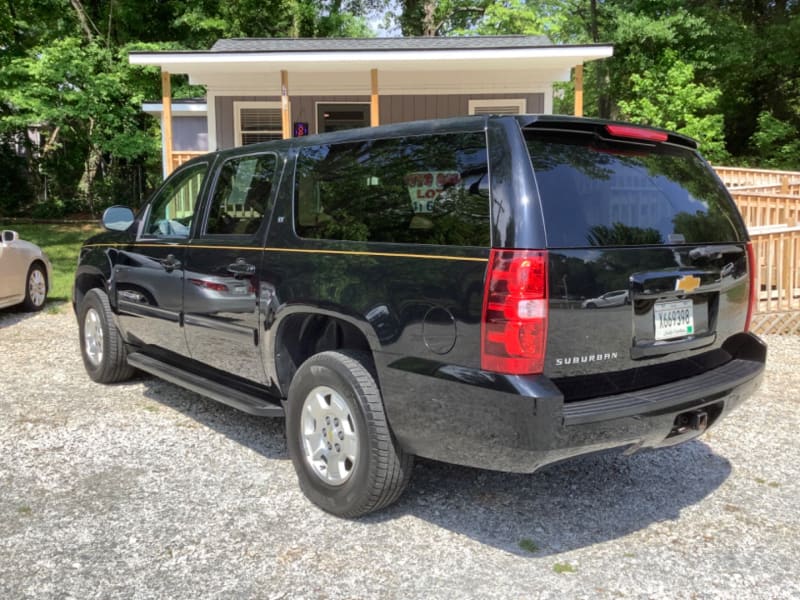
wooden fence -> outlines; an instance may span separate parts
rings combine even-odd
[[[759,299],[753,318],[753,330],[763,333],[800,333],[800,226],[800,172],[758,170],[727,167],[714,167],[730,191],[747,225],[754,248],[758,267],[756,271],[756,287]]]
[[[726,167],[716,166],[714,169],[725,184],[731,191],[736,188],[763,187],[781,186],[800,183],[800,172],[770,170],[758,169],[748,169],[736,167]]]
[[[171,167],[169,171],[170,173],[184,163],[198,156],[206,155],[206,151],[175,151],[171,153]]]

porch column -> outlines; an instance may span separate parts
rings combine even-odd
[[[165,177],[171,173],[173,169],[173,158],[172,154],[173,150],[172,120],[171,99],[171,86],[170,73],[166,71],[162,70],[161,76],[162,78],[162,144],[164,148],[163,156],[164,158],[164,170]]]
[[[378,69],[371,69],[371,126],[374,127],[380,125],[378,79]]]
[[[282,126],[282,135],[283,139],[288,139],[292,137],[288,89],[288,71],[285,70],[281,70],[281,104]]]
[[[575,65],[574,101],[574,115],[579,117],[583,116],[583,64]]]

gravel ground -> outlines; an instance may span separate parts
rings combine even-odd
[[[768,375],[759,393],[718,428],[683,446],[628,457],[604,455],[580,458],[525,477],[420,461],[407,493],[392,508],[358,521],[339,520],[315,508],[301,496],[285,447],[281,420],[256,419],[158,380],[144,376],[124,385],[99,386],[86,377],[80,360],[75,319],[65,306],[60,313],[26,316],[0,310],[0,598],[428,598],[432,597],[533,598],[800,598],[800,486],[798,479],[800,413],[798,409],[800,337],[771,337]]]

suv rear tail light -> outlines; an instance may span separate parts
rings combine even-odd
[[[483,370],[512,374],[534,374],[543,372],[547,333],[548,315],[547,252],[536,250],[505,250],[491,249],[484,296],[483,317],[481,335],[481,366]]]
[[[664,132],[643,128],[626,125],[621,125],[607,124],[604,129],[611,135],[617,137],[633,139],[637,139],[656,142],[665,142],[668,138],[668,134]]]
[[[754,248],[752,242],[748,242],[746,246],[749,278],[749,299],[744,330],[747,332],[750,330],[751,319],[754,311],[757,300],[756,291],[756,282],[758,269],[758,265],[755,260]]]

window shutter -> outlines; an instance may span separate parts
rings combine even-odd
[[[493,114],[504,115],[520,115],[519,106],[515,105],[495,105],[493,106],[487,106],[477,107],[473,110],[475,115]]]
[[[246,145],[266,141],[274,140],[282,138],[282,126],[281,109],[277,107],[239,107],[239,132],[241,145]]]

